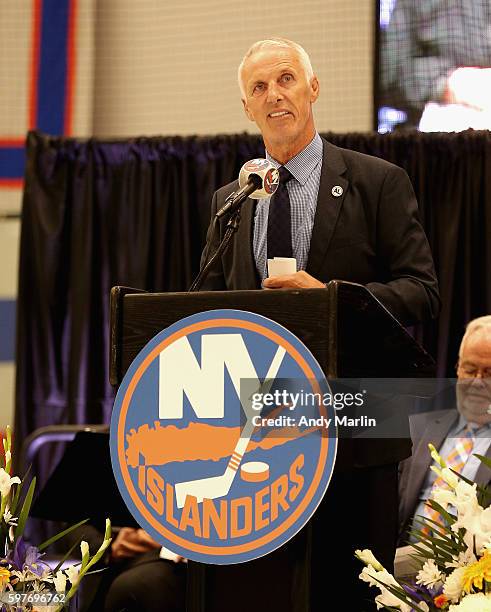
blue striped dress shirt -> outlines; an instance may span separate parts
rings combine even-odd
[[[291,223],[293,256],[297,261],[297,270],[305,270],[307,264],[319,188],[323,157],[323,144],[318,132],[309,145],[284,165],[294,177],[287,184],[291,207]],[[267,233],[269,204],[270,198],[259,200],[256,208],[254,220],[253,249],[257,271],[262,281],[267,277]],[[282,166],[266,152],[267,159],[277,167]]]

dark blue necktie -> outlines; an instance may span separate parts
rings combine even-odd
[[[267,254],[268,260],[277,257],[292,257],[291,213],[291,205],[287,187],[287,183],[292,177],[291,173],[285,167],[281,166],[279,170],[280,179],[278,188],[270,200],[268,216],[267,245]]]

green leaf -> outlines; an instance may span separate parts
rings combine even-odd
[[[21,478],[21,484],[17,485],[16,490],[11,502],[10,507],[10,511],[13,517],[16,515],[16,511],[19,500],[25,481],[27,481],[32,466],[29,466],[23,478]]]
[[[85,567],[83,574],[81,571],[81,575],[85,574],[89,569],[99,561],[110,544],[113,538],[108,538],[110,539],[105,539],[103,543],[94,556],[90,560]]]
[[[435,550],[429,550],[422,548],[416,544],[412,546],[420,553],[423,558],[428,559],[433,559],[438,566],[444,563],[452,561],[452,556],[445,554],[441,554],[440,553],[438,557],[438,550],[435,555]]]
[[[448,554],[452,555],[457,555],[466,549],[462,535],[451,530],[449,526],[442,526],[440,522],[434,520],[427,517],[415,517],[415,523],[423,528],[422,530],[413,530],[411,534],[419,543],[425,545],[433,551],[439,551],[445,555],[448,561]],[[424,532],[423,530],[431,528],[431,535]]]
[[[437,535],[433,536],[424,534],[422,537],[418,538],[418,543],[425,546],[431,553],[435,555],[439,553],[448,561],[450,556],[456,555],[465,550],[465,546],[463,547],[459,542],[451,541],[449,542]],[[415,532],[417,536],[419,532]]]
[[[485,456],[478,454],[473,455],[475,456],[485,465],[491,469],[491,458],[489,458]]]
[[[65,555],[60,561],[57,566],[53,569],[53,574],[56,575],[56,573],[60,570],[62,566],[70,556],[72,553],[80,544],[81,538],[80,540],[75,542],[73,545]]]
[[[456,521],[456,517],[447,511],[439,504],[434,500],[430,499],[426,502],[432,509],[433,509],[439,512],[448,524],[451,525]]]
[[[68,528],[63,531],[56,534],[38,546],[38,550],[41,551],[71,532],[82,525],[88,522],[89,519],[85,519],[75,524]]]
[[[89,570],[91,571],[86,571],[85,575],[92,575],[97,574],[108,571],[109,567],[100,567],[102,568],[95,569]]]
[[[15,539],[19,537],[23,534],[26,522],[29,515],[36,484],[36,477],[33,477],[29,487],[28,491],[24,500],[23,504],[18,520],[18,524],[15,530]]]

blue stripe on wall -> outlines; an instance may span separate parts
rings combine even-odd
[[[5,179],[18,179],[24,177],[25,157],[25,151],[24,147],[0,147],[0,178]]]
[[[15,358],[15,341],[16,319],[16,300],[12,300],[0,299],[0,362],[13,362]]]
[[[44,0],[42,4],[42,12],[38,85],[38,105],[36,123],[37,128],[51,135],[62,135],[64,129],[65,95],[67,72],[67,45],[69,6],[70,0]]]

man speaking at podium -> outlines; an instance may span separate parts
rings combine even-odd
[[[248,51],[239,67],[238,76],[245,114],[260,128],[269,161],[280,170],[280,184],[273,198],[243,204],[241,225],[229,249],[210,273],[203,285],[204,290],[248,289],[323,288],[328,281],[336,279],[364,284],[401,323],[408,324],[437,317],[439,309],[438,287],[430,249],[418,217],[417,203],[407,174],[401,169],[381,159],[338,148],[321,138],[315,128],[312,106],[319,96],[320,88],[308,55],[300,45],[288,40],[276,38],[257,42]],[[397,463],[408,455],[406,447],[382,466],[372,459],[367,466],[358,463],[347,472],[335,474],[322,506],[329,505],[325,528],[314,522],[312,562],[312,611],[330,609],[326,595],[334,589],[350,597],[346,608],[354,611],[369,609],[362,583],[357,578],[360,568],[352,559],[355,548],[370,547],[387,569],[392,566],[397,533]],[[297,272],[267,279],[267,260],[275,257],[295,257]],[[228,218],[224,217],[219,223],[211,223],[204,253],[211,256],[223,236]],[[212,219],[238,185],[234,182],[219,189],[212,200]]]

